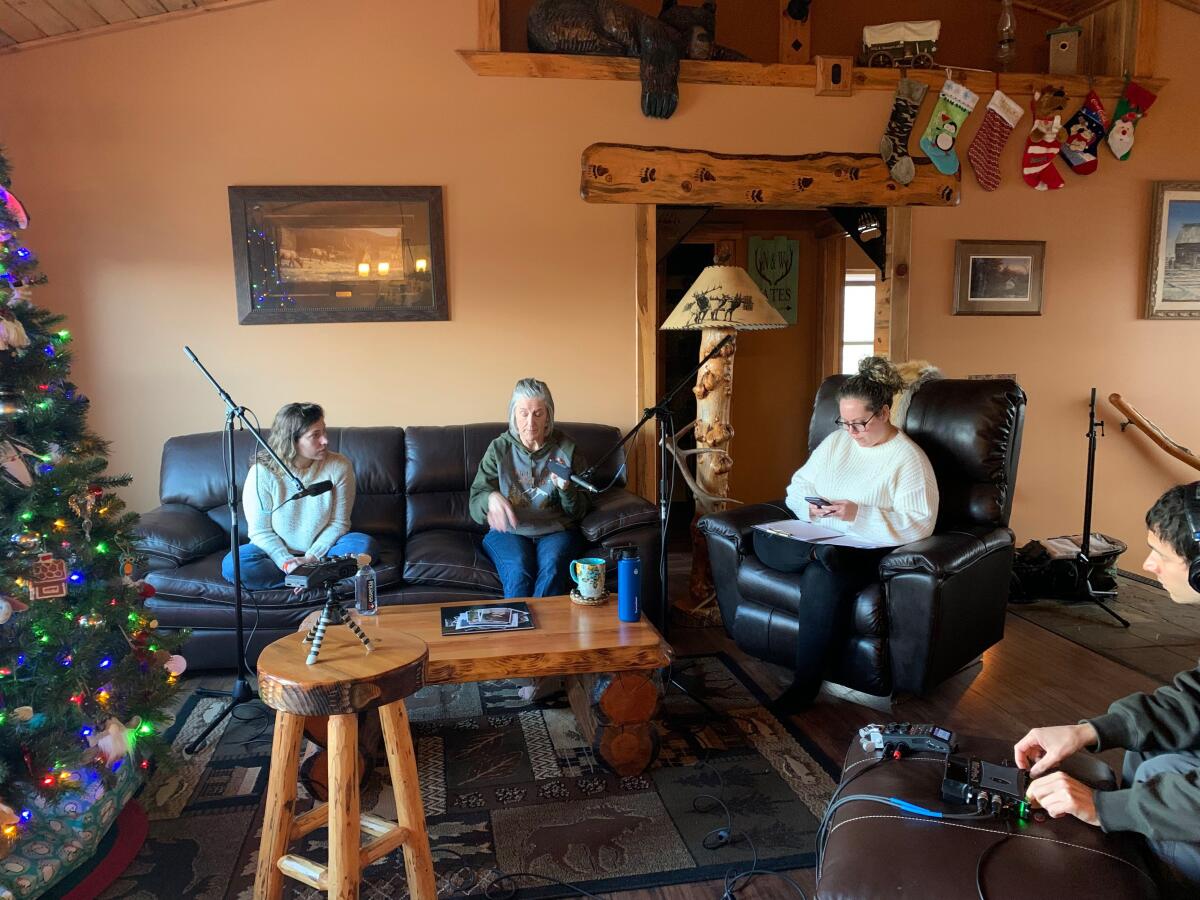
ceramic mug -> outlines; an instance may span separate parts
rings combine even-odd
[[[589,599],[594,599],[603,596],[605,589],[605,582],[606,564],[603,558],[583,558],[570,562],[570,576],[576,584],[580,596]]]

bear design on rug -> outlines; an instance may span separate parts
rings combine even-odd
[[[716,8],[715,0],[707,0],[700,6],[681,6],[674,0],[665,0],[657,18],[614,0],[537,0],[529,13],[527,27],[529,49],[534,52],[635,57],[640,59],[642,113],[648,117],[669,118],[677,107],[679,63],[681,59],[748,61],[748,57],[714,43]]]

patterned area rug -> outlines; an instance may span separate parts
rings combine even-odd
[[[756,853],[760,866],[783,870],[812,866],[817,820],[835,784],[832,765],[763,707],[763,697],[731,659],[715,656],[690,659],[691,675],[704,677],[704,700],[720,714],[714,716],[686,696],[672,691],[664,703],[662,752],[656,765],[642,776],[619,777],[603,769],[581,737],[565,698],[540,707],[519,698],[516,683],[504,681],[427,688],[408,701],[440,897],[481,896],[487,885],[502,874],[533,873],[544,878],[517,877],[522,897],[562,897],[574,893],[544,879],[568,882],[600,892],[706,880],[749,865]],[[103,898],[250,898],[267,780],[272,718],[258,702],[242,707],[208,747],[174,771],[155,774],[139,799],[150,819],[149,836],[140,855]],[[362,897],[408,897],[399,851],[367,869]],[[223,700],[192,696],[180,708],[173,742],[181,748],[220,710]],[[373,773],[362,799],[362,809],[392,819],[394,808],[385,766]],[[326,854],[325,831],[320,829],[292,850],[323,861]],[[737,840],[711,849],[705,835],[729,826]],[[290,880],[284,896],[299,898],[324,896]],[[302,789],[298,812],[312,806]]]

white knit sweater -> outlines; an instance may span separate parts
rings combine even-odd
[[[787,490],[786,504],[800,520],[811,521],[805,496],[818,496],[832,501],[849,500],[859,505],[855,519],[849,522],[831,517],[817,518],[815,523],[885,546],[897,546],[927,537],[933,533],[938,507],[938,489],[930,463],[922,450],[904,432],[897,432],[891,439],[872,447],[861,447],[842,428],[827,437],[794,475]]]
[[[297,470],[296,474],[305,486],[327,479],[333,481],[333,489],[327,493],[298,499],[281,506],[295,492],[294,483],[259,464],[251,466],[243,489],[242,500],[248,524],[248,535],[251,542],[266,552],[278,566],[295,556],[323,557],[338,539],[349,531],[356,490],[354,470],[346,456],[330,451],[323,460],[314,461],[307,468]]]

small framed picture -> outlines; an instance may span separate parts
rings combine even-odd
[[[1200,318],[1200,182],[1154,182],[1153,189],[1145,317],[1151,319]]]
[[[1045,243],[1040,241],[956,241],[954,315],[1040,315],[1042,311],[1042,289]]]

